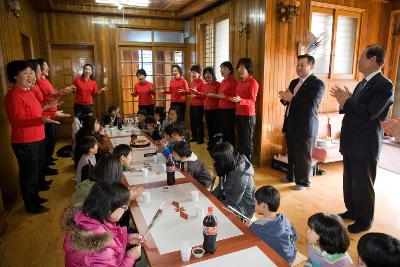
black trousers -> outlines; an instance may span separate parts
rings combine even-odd
[[[204,141],[204,124],[203,120],[204,114],[204,106],[190,106],[190,120],[192,137],[201,141]]]
[[[238,149],[239,153],[244,155],[247,157],[250,162],[252,157],[253,151],[253,139],[254,129],[256,121],[256,116],[236,116],[236,128],[238,136],[239,145]]]
[[[45,126],[45,137],[46,149],[46,153],[47,163],[51,163],[51,159],[55,149],[57,134],[57,125],[52,123],[46,123]]]
[[[292,134],[285,134],[288,156],[288,170],[287,177],[289,181],[295,181],[295,183],[306,187],[310,186],[310,175],[312,166],[312,162],[311,158],[315,142],[315,137],[307,138],[303,139],[299,138]]]
[[[25,207],[28,212],[35,212],[39,211],[40,207],[39,199],[38,198],[39,180],[41,168],[41,159],[40,161],[41,153],[41,145],[43,148],[43,141],[37,141],[39,142],[11,144],[17,159],[19,167],[19,173],[20,187]]]
[[[185,121],[186,104],[186,102],[171,102],[171,107],[173,107],[177,108],[179,113],[178,114],[178,121]],[[180,120],[179,118],[180,115]]]
[[[214,135],[220,132],[220,127],[218,117],[218,110],[204,110],[207,127],[208,133],[208,143],[209,145],[212,144]]]
[[[376,175],[377,160],[371,159],[357,159],[344,156],[343,161],[344,170],[343,177],[343,189],[345,205],[350,214],[354,216],[356,222],[369,226],[373,221],[374,213],[375,197],[374,186]]]
[[[219,109],[219,124],[221,128],[221,131],[223,135],[223,141],[231,143],[234,148],[236,145],[235,121],[235,109]]]
[[[153,104],[151,105],[139,105],[139,109],[143,109],[147,111],[147,115],[154,116],[154,106]]]
[[[93,105],[86,105],[76,104],[75,102],[74,106],[74,110],[75,116],[77,113],[88,114],[93,112]]]

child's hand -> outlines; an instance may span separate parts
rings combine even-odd
[[[140,258],[141,256],[141,245],[138,245],[134,247],[127,251],[127,253],[134,257],[135,259],[136,260]]]
[[[143,236],[137,233],[133,233],[135,234],[128,234],[128,240],[129,244],[134,245],[143,243],[144,239]]]

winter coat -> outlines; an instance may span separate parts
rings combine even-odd
[[[131,267],[135,265],[135,260],[133,256],[126,253],[126,247],[128,243],[128,235],[126,227],[119,227],[112,223],[106,222],[102,223],[95,219],[89,217],[82,213],[79,208],[68,208],[65,212],[63,218],[63,226],[65,230],[64,246],[65,256],[65,267],[83,267],[87,266],[96,267],[104,266],[111,267],[117,266],[126,267]]]
[[[239,155],[235,168],[225,176],[220,177],[220,181],[218,185],[212,193],[224,204],[232,207],[239,211],[248,218],[252,218],[253,214],[255,210],[255,185],[253,180],[254,170],[252,165],[244,155]]]
[[[196,155],[192,152],[191,156],[187,158],[182,161],[178,161],[177,164],[180,170],[188,172],[191,176],[208,189],[211,185],[211,176],[208,169],[203,162],[198,159]]]

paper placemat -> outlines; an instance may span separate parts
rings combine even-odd
[[[169,205],[153,227],[150,232],[157,247],[160,254],[165,254],[171,252],[180,250],[181,242],[188,241],[192,247],[202,245],[203,241],[203,227],[202,222],[209,206],[214,207],[214,213],[218,221],[218,231],[217,240],[221,240],[241,235],[244,233],[235,225],[204,195],[199,191],[199,201],[196,203],[192,200],[190,191],[194,190],[198,190],[193,184],[189,183],[170,186],[168,192],[163,192],[162,187],[145,190],[150,192],[150,203],[141,202],[137,203],[145,219],[146,224],[148,225],[163,201],[169,202],[174,201],[179,202],[179,208],[184,208],[184,212],[188,215],[187,220],[181,217],[175,206]],[[196,206],[200,206],[204,208],[204,216],[196,216]]]
[[[148,168],[147,165],[141,164],[134,164],[133,167],[139,171],[131,172],[124,172],[124,174],[129,185],[133,185],[144,184],[162,181],[166,181],[167,179],[167,175],[165,171],[163,171],[161,164],[154,164],[153,162],[151,170],[149,170],[148,175],[147,177],[144,177],[142,171],[140,171],[141,168],[146,167]],[[175,174],[175,179],[180,179],[185,177],[180,171],[176,171]]]
[[[277,266],[256,246],[254,246],[249,248],[214,258],[193,264],[187,265],[185,266],[196,267],[208,267],[215,266],[222,267],[226,266],[227,267],[240,266],[263,267],[270,267]]]

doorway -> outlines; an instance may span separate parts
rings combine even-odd
[[[51,80],[55,88],[60,89],[72,85],[75,77],[82,74],[84,65],[88,63],[93,65],[94,59],[93,45],[51,45],[51,62],[50,66],[51,70]],[[73,112],[74,100],[74,94],[70,94],[62,98],[63,104],[59,105],[59,110],[62,110],[66,113],[71,114],[71,118],[64,118],[60,119],[61,123],[60,128],[60,136],[65,137],[71,137],[71,125],[73,121],[74,111]],[[97,105],[94,105],[95,114],[97,114]],[[96,77],[96,72],[94,74]]]

